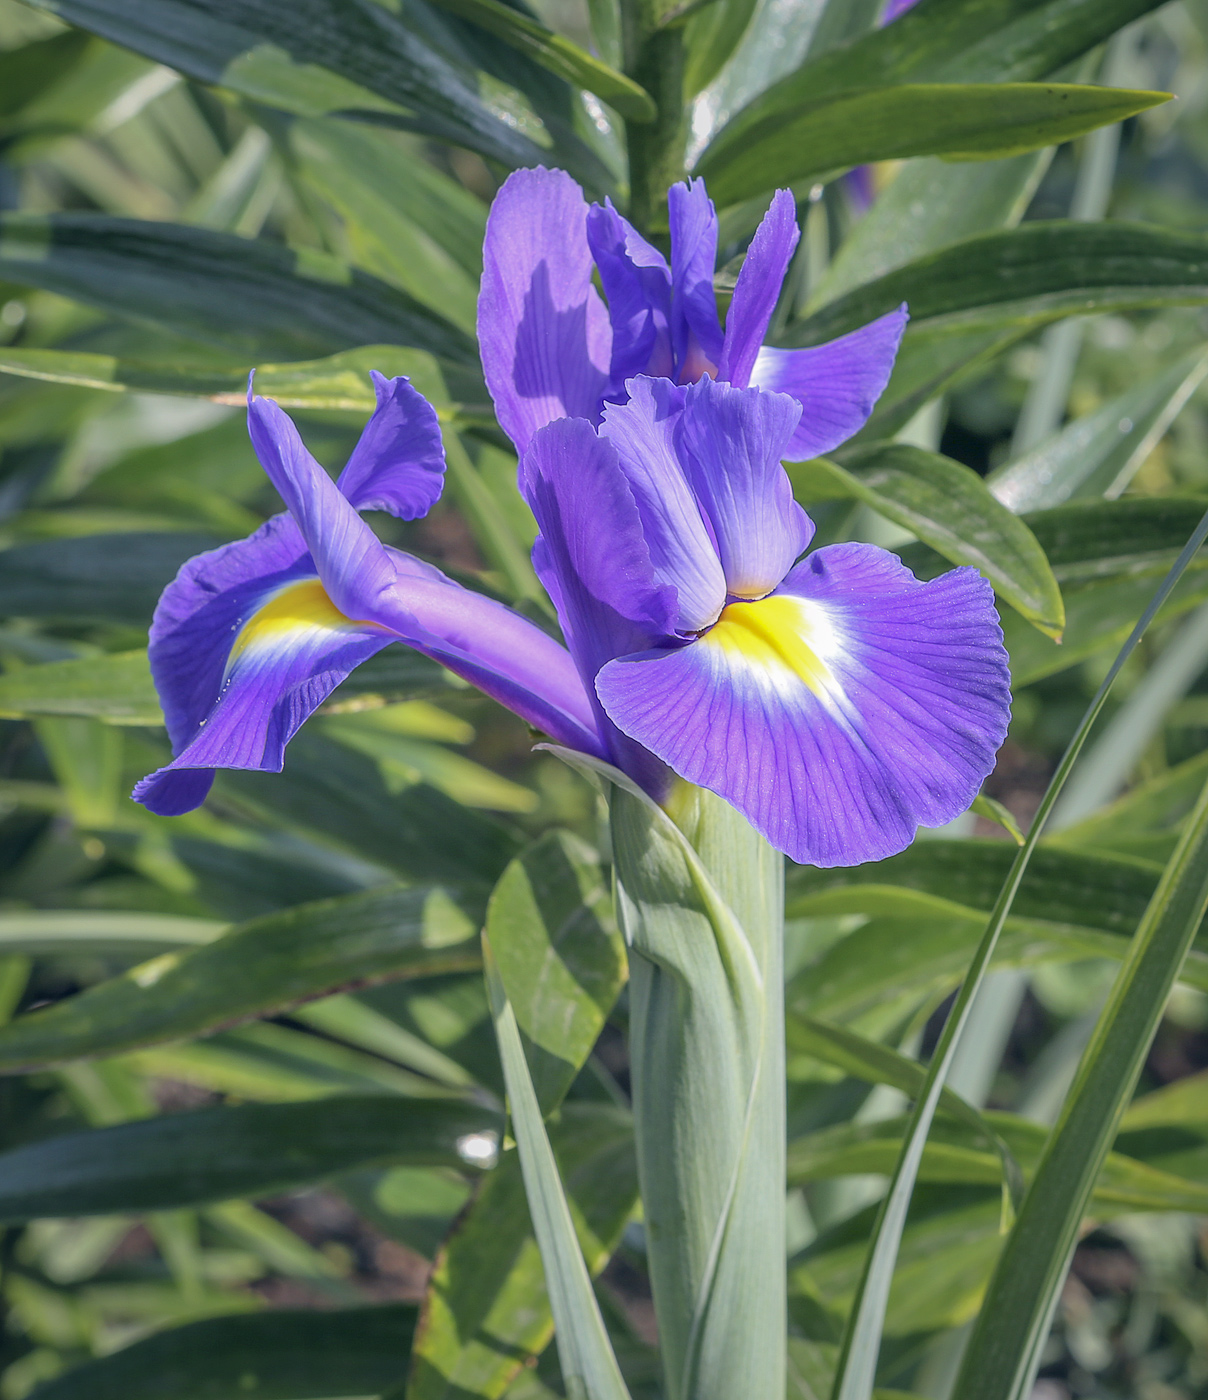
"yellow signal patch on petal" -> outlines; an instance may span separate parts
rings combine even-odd
[[[781,594],[754,601],[733,602],[724,608],[716,624],[696,643],[718,648],[731,664],[739,663],[777,683],[795,679],[824,700],[840,691],[840,686],[826,659],[838,649],[838,638],[824,609],[809,600]]]
[[[320,580],[316,578],[287,584],[275,592],[242,626],[232,646],[228,664],[233,663],[248,648],[266,644],[270,647],[294,640],[313,630],[330,631],[349,628],[361,628],[375,624],[353,621],[338,610],[326,592]]]

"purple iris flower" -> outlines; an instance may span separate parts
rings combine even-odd
[[[784,454],[789,460],[805,460],[833,449],[862,428],[888,380],[907,317],[904,307],[828,344],[790,351],[762,344],[799,236],[794,201],[789,190],[778,191],[747,252],[722,330],[713,287],[718,238],[718,220],[702,180],[676,185],[669,191],[670,263],[609,204],[588,206],[578,185],[564,172],[539,168],[514,172],[499,191],[488,220],[479,308],[479,338],[484,371],[500,423],[522,453],[539,427],[567,415],[599,423],[605,402],[624,400],[627,381],[635,375],[666,377],[681,385],[709,377],[743,387],[753,385],[790,395],[802,405],[801,419]],[[597,272],[608,307],[592,285]]]
[[[438,499],[445,467],[436,414],[407,381],[376,378],[378,407],[337,483],[308,454],[287,415],[249,390],[249,428],[261,461],[288,508],[249,538],[189,561],[163,596],[151,632],[151,660],[176,759],[136,788],[136,797],[160,813],[184,812],[204,801],[215,767],[280,770],[287,740],[352,668],[394,640],[410,645],[473,682],[558,743],[617,765],[661,801],[680,777],[721,794],[779,849],[798,861],[831,866],[881,858],[906,847],[919,825],[941,825],[967,808],[992,766],[1010,715],[1007,661],[989,584],[968,567],[922,584],[890,553],[861,543],[827,547],[800,559],[814,532],[781,464],[786,456],[824,451],[861,426],[888,375],[904,316],[889,317],[816,351],[774,353],[767,373],[792,391],[757,386],[762,337],[796,236],[791,199],[778,195],[749,252],[723,333],[710,288],[717,228],[701,185],[672,192],[673,254],[670,267],[609,208],[589,212],[576,185],[559,172],[536,170],[509,177],[489,221],[479,324],[484,366],[501,421],[521,451],[520,487],[540,526],[533,562],[559,613],[566,649],[522,617],[378,541],[357,512],[377,508],[412,520]],[[593,247],[610,306],[592,289]]]
[[[358,512],[373,508],[407,520],[425,516],[442,491],[445,461],[437,415],[406,379],[374,375],[378,406],[336,483],[306,450],[291,419],[272,401],[248,394],[248,427],[259,460],[288,507],[247,538],[187,561],[160,599],[151,628],[149,655],[175,759],[137,785],[133,796],[158,813],[175,816],[204,802],[216,768],[282,770],[285,745],[304,721],[351,671],[391,642],[401,641],[470,681],[559,743],[604,757],[584,686],[565,648],[509,608],[455,583],[434,567],[380,542]]]

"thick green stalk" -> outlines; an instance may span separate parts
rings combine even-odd
[[[630,218],[640,230],[661,232],[666,223],[666,193],[671,184],[684,178],[689,109],[683,99],[683,27],[655,31],[642,39],[630,75],[652,95],[659,113],[651,124],[628,123],[627,132],[630,181]]]
[[[684,177],[686,146],[691,110],[684,93],[684,29],[682,23],[665,24],[676,5],[667,6],[666,0],[620,0],[625,73],[643,87],[655,102],[656,116],[652,122],[627,122],[627,145],[630,190],[629,217],[642,232],[659,234],[666,230],[666,193],[670,185]]]
[[[619,913],[631,949],[630,1051],[639,1172],[645,1215],[647,1246],[668,1400],[780,1400],[785,1392],[785,1111],[782,967],[783,860],[733,809],[712,794],[683,786],[672,808],[679,833],[653,805],[623,791],[613,791],[612,826]]]

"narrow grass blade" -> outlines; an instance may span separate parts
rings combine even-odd
[[[1170,992],[1208,905],[1208,788],[1206,784],[1163,875],[1087,1047],[1058,1123],[1049,1139],[1018,1220],[997,1267],[971,1340],[956,1391],[965,1400],[1024,1400],[1030,1392],[1083,1214],[1137,1081]]]
[[[527,1198],[545,1272],[561,1368],[569,1400],[630,1400],[607,1334],[578,1241],[527,1064],[517,1022],[486,938],[483,947],[486,979]]]
[[[1082,719],[1043,798],[1024,845],[1018,851],[931,1060],[924,1088],[918,1096],[894,1175],[879,1214],[844,1337],[833,1393],[834,1400],[869,1400],[872,1394],[878,1354],[896,1257],[930,1125],[961,1036],[1017,892],[1050,813],[1118,674],[1208,534],[1208,514],[1205,515],[1120,651]]]

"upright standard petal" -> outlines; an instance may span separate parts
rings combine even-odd
[[[380,541],[301,441],[294,423],[275,402],[252,396],[249,382],[248,428],[259,460],[285,503],[313,559],[315,569],[335,607],[344,615],[388,624],[393,616],[393,588],[395,571]]]
[[[374,370],[371,374],[378,403],[336,485],[355,510],[382,510],[406,521],[426,516],[439,497],[444,483],[445,457],[439,421],[433,408],[404,375],[390,380]]]
[[[777,192],[749,247],[737,280],[726,320],[724,341],[718,369],[718,378],[744,388],[750,381],[751,373],[761,348],[800,234],[797,222],[795,201],[790,191],[785,189]]]
[[[533,560],[556,605],[570,649],[592,699],[612,760],[652,790],[660,783],[659,769],[612,727],[595,696],[594,679],[601,666],[616,656],[673,638],[677,610],[675,590],[656,581],[633,493],[622,472],[615,447],[583,420],[564,419],[537,432],[521,463],[522,488],[541,530]]]
[[[253,536],[189,560],[162,596],[151,627],[149,656],[175,757],[173,762],[139,783],[133,796],[161,815],[175,815],[199,806],[209,791],[215,767],[280,771],[286,744],[306,718],[356,666],[394,639],[385,629],[346,618],[326,594],[297,526],[287,515],[268,520]]]
[[[586,232],[587,206],[580,188],[565,172],[540,168],[512,172],[495,198],[487,223],[478,317],[479,340],[485,378],[502,427],[522,453],[536,430],[555,419],[574,415],[596,421],[609,381],[612,335],[607,311],[592,284],[592,259]]]
[[[607,301],[612,333],[610,398],[615,396],[629,378],[639,374],[672,377],[673,366],[670,336],[671,272],[662,254],[642,237],[606,200],[605,206],[593,205],[588,213],[587,236]]]
[[[730,595],[746,598],[762,597],[776,587],[811,540],[814,526],[793,499],[791,485],[781,464],[784,448],[792,436],[801,409],[790,397],[751,389],[743,389],[705,379],[687,389],[678,445],[688,480],[711,526]]]
[[[753,386],[790,395],[802,404],[799,425],[784,453],[786,460],[802,461],[828,452],[861,430],[889,380],[904,329],[909,318],[905,305],[853,332],[820,346],[794,350],[765,347],[760,350],[750,377]]]
[[[718,218],[701,179],[673,185],[667,194],[671,241],[672,305],[671,335],[677,382],[690,383],[715,372],[722,352],[722,337],[713,284],[718,242]]]
[[[920,826],[939,826],[969,807],[1007,731],[1010,701],[1007,659],[989,584],[972,569],[958,569],[923,585],[895,557],[870,545],[851,544],[822,549],[802,563],[771,598],[727,607],[716,627],[686,648],[617,660],[597,677],[597,691],[611,719],[687,779],[716,792],[739,809],[770,842],[798,862],[831,867],[881,859],[904,849]]]
[[[613,444],[633,493],[656,581],[676,587],[679,607],[674,630],[684,634],[697,632],[714,623],[726,599],[726,579],[708,528],[677,454],[675,440],[683,413],[686,390],[665,379],[636,378],[629,381],[627,402],[607,405],[600,433]]]

